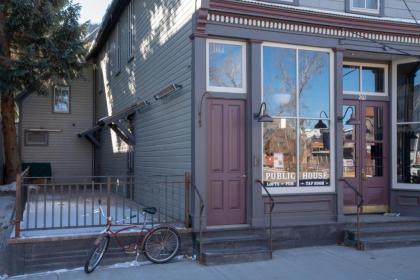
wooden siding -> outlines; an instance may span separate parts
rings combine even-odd
[[[183,89],[174,96],[169,97],[157,102],[136,114],[135,121],[135,176],[160,175],[180,175],[191,169],[191,71],[192,49],[189,37],[192,32],[192,17],[194,10],[194,1],[186,0],[158,0],[152,1],[134,0],[135,17],[135,37],[134,58],[129,62],[127,52],[128,6],[118,21],[121,32],[121,71],[117,76],[115,72],[109,73],[106,69],[108,53],[106,46],[100,53],[98,61],[97,117],[99,118],[113,114],[140,100],[151,100],[152,96],[173,82],[182,85]],[[98,175],[123,175],[127,173],[127,146],[123,143],[118,143],[117,137],[108,129],[103,129],[101,133],[101,145],[96,154],[96,171]],[[108,46],[112,46],[112,42],[117,39],[115,28],[108,40]]]
[[[316,8],[316,9],[336,11],[345,12],[345,8],[346,0],[316,0],[318,1],[310,0],[299,0],[299,6],[304,7]],[[384,0],[384,16],[388,17],[399,18],[412,19],[410,14],[404,4],[402,0]],[[407,3],[413,12],[417,19],[420,19],[420,0],[407,0]]]
[[[52,167],[52,175],[60,177],[65,176],[88,176],[92,175],[92,167],[93,149],[91,144],[87,141],[78,137],[77,134],[82,131],[92,127],[93,119],[93,98],[92,91],[93,85],[92,70],[90,67],[83,72],[84,78],[69,82],[70,88],[70,114],[63,114],[53,113],[52,99],[52,93],[45,95],[30,94],[22,103],[21,120],[21,157],[23,162],[50,162]],[[26,129],[35,129],[33,128],[55,129],[61,130],[61,132],[49,132],[49,142],[48,146],[25,146],[23,137]]]

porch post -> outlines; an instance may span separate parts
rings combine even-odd
[[[335,77],[335,119],[333,119],[335,131],[335,167],[336,165],[335,172],[336,172],[335,177],[336,196],[337,200],[336,202],[337,208],[337,222],[344,222],[344,211],[343,213],[344,202],[343,189],[340,181],[339,180],[343,173],[342,167],[343,157],[343,131],[342,122],[338,122],[337,119],[338,116],[342,116],[343,96],[342,72],[343,62],[343,57],[344,49],[337,48],[334,49],[335,69],[334,68],[335,73],[334,77]]]
[[[261,69],[262,65],[261,60],[261,53],[262,41],[250,40],[250,49],[248,81],[250,81],[248,101],[248,127],[250,128],[247,133],[252,134],[247,138],[251,140],[249,144],[251,152],[249,158],[249,170],[248,174],[250,174],[248,183],[251,187],[250,194],[251,204],[251,223],[253,227],[261,227],[265,226],[265,220],[264,203],[261,188],[255,181],[258,179],[262,180],[262,172],[261,168],[262,164],[262,147],[261,126],[262,124],[253,119],[253,114],[258,111],[262,101],[261,82]]]
[[[22,179],[21,174],[17,174],[16,177],[16,191],[15,210],[15,234],[15,238],[20,238],[20,228],[22,217],[22,208],[21,210],[22,202],[22,185],[21,187]]]

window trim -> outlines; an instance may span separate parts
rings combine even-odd
[[[374,96],[380,96],[384,97],[388,96],[389,84],[388,82],[389,68],[387,64],[373,63],[358,62],[344,61],[342,66],[358,66],[360,71],[359,70],[360,91],[345,91],[343,87],[343,95]],[[384,69],[384,92],[364,92],[362,91],[363,85],[363,80],[362,71],[363,67],[372,67]],[[344,86],[344,82],[342,80],[343,84]]]
[[[49,146],[49,132],[47,131],[32,131],[28,129],[25,129],[24,132],[24,146],[42,146],[44,147]],[[46,142],[44,143],[30,143],[28,140],[28,134],[30,133],[44,133],[46,136]]]
[[[275,3],[279,4],[290,5],[298,6],[300,0],[265,0],[265,2]]]
[[[247,93],[247,59],[246,61],[247,46],[246,42],[220,39],[207,39],[206,42],[206,90],[209,92],[237,93],[242,94]],[[210,86],[209,81],[210,83],[209,70],[209,47],[210,43],[214,43],[242,46],[242,65],[243,69],[242,74],[242,87],[240,88],[226,87]]]
[[[334,83],[335,67],[335,59],[333,50],[328,48],[309,47],[300,45],[266,42],[261,43],[261,85],[260,102],[263,102],[264,92],[264,47],[274,47],[294,49],[297,51],[296,58],[297,65],[296,68],[296,85],[298,88],[299,78],[299,54],[298,50],[304,50],[326,52],[329,54],[330,58],[329,70],[330,78],[330,93],[329,114],[329,118],[320,118],[298,117],[299,110],[297,110],[297,117],[285,117],[283,118],[297,120],[296,126],[297,133],[296,135],[299,143],[300,132],[299,131],[300,125],[299,120],[305,120],[318,119],[328,120],[329,124],[330,140],[330,186],[314,187],[307,187],[299,186],[299,168],[300,164],[299,160],[300,144],[298,143],[296,151],[297,157],[296,187],[285,187],[271,188],[270,193],[275,195],[278,194],[303,194],[336,193],[336,184],[335,180],[336,176],[335,159],[336,154],[335,147],[335,127],[334,122],[336,118],[335,113],[335,81]],[[263,160],[264,154],[264,127],[261,123],[261,145],[260,149],[261,161],[261,176],[264,172]],[[297,108],[299,107],[299,99],[297,99]],[[281,117],[271,116],[274,118],[279,118]]]
[[[127,61],[128,63],[132,61],[134,57],[135,47],[135,12],[135,8],[134,1],[130,1],[128,5],[128,14],[127,19],[128,17],[128,21],[127,44]]]
[[[52,103],[52,112],[55,114],[71,114],[71,89],[70,85],[60,84],[58,84],[53,86]],[[67,88],[69,97],[68,111],[65,112],[61,111],[56,111],[55,108],[55,100],[56,88],[59,88]]]
[[[420,62],[420,59],[412,58],[403,59],[392,61],[392,86],[391,119],[391,126],[392,124],[391,133],[391,163],[392,177],[391,188],[397,190],[414,190],[419,191],[420,187],[416,184],[398,183],[397,176],[397,162],[398,158],[397,151],[397,130],[398,126],[397,117],[397,93],[398,89],[397,80],[397,75],[398,65],[402,64]],[[413,123],[419,123],[418,121]]]
[[[363,8],[353,7],[353,0],[346,0],[346,12],[349,13],[350,13],[374,16],[383,16],[384,12],[383,8],[384,6],[383,0],[377,0],[378,4],[378,8],[376,9]]]

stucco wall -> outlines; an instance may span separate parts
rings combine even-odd
[[[51,92],[46,95],[31,94],[22,102],[21,117],[21,157],[23,162],[50,162],[52,169],[52,176],[58,177],[69,176],[92,176],[92,165],[93,149],[91,144],[87,141],[78,137],[77,134],[82,131],[92,127],[93,117],[93,97],[92,93],[93,85],[92,68],[89,67],[83,71],[83,78],[69,82],[70,88],[70,114],[63,114],[53,113],[53,98]],[[25,130],[39,128],[58,130],[62,130],[59,132],[49,132],[49,141],[48,146],[26,146],[23,138]]]

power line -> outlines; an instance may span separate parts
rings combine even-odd
[[[415,16],[413,12],[408,5],[406,1],[407,0],[402,0],[402,1],[405,5],[411,16],[414,20],[416,23],[416,24],[420,26],[420,24],[416,17]]]

